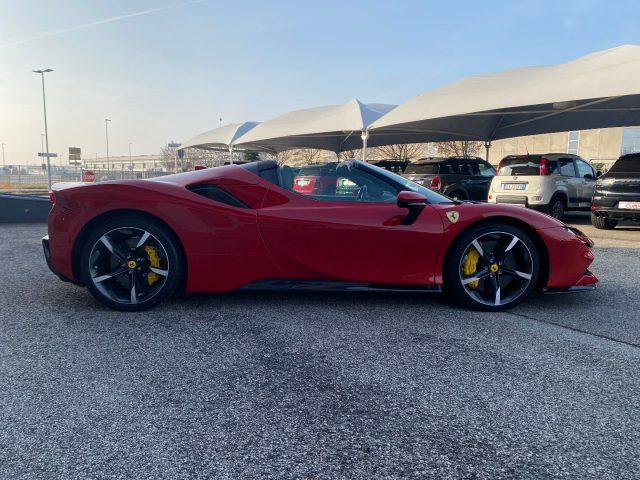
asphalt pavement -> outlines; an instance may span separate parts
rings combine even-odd
[[[595,292],[535,298],[510,312],[495,314],[466,311],[446,303],[436,295],[242,292],[225,295],[188,295],[148,312],[129,314],[111,311],[95,303],[84,289],[61,282],[47,270],[39,244],[45,225],[0,225],[0,479],[73,479],[292,478],[306,479],[437,478],[523,478],[630,479],[639,477],[640,423],[640,248],[640,230],[632,228],[596,239],[596,260],[592,269],[602,280]]]

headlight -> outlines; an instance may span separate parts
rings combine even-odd
[[[565,231],[579,239],[581,242],[589,247],[593,247],[594,243],[588,236],[578,229],[574,227],[566,226],[567,227],[563,227]]]

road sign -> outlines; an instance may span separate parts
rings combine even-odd
[[[85,170],[83,173],[82,178],[83,182],[94,182],[95,180],[95,175],[93,171],[91,170]]]
[[[69,154],[69,163],[74,164],[71,162],[80,162],[81,160],[81,148],[77,147],[70,147],[68,148]]]
[[[181,143],[171,142],[169,144],[168,142],[168,147],[171,148],[177,148],[181,146]]]
[[[38,155],[40,157],[44,157],[55,158],[57,157],[57,153],[53,153],[39,152]]]

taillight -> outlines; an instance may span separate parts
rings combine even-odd
[[[50,189],[48,193],[51,204],[54,205],[55,203],[55,193],[51,190]]]
[[[429,188],[433,190],[438,190],[440,189],[442,184],[441,179],[439,176],[436,176],[432,178],[430,183]]]
[[[543,176],[547,176],[552,174],[551,173],[549,165],[549,161],[547,158],[543,157],[540,160],[539,175]]]
[[[194,167],[194,171],[197,171],[202,170],[207,168],[206,166],[200,165],[195,165]]]

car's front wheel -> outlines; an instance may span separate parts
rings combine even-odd
[[[174,294],[181,285],[184,269],[181,251],[174,236],[158,222],[140,216],[128,215],[107,220],[93,229],[88,236],[82,248],[80,260],[80,266],[83,282],[95,298],[104,304],[114,309],[126,311],[135,311],[144,310],[154,306]]]
[[[508,309],[524,300],[535,290],[540,274],[540,256],[535,245],[529,236],[518,228],[507,224],[497,223],[479,226],[464,233],[452,246],[447,258],[447,262],[444,267],[444,288],[450,299],[479,310],[500,311]]]

